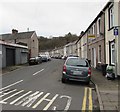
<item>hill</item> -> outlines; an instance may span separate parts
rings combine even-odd
[[[39,50],[42,51],[46,51],[54,49],[56,47],[60,47],[65,45],[70,42],[72,42],[78,39],[78,36],[75,34],[71,34],[70,32],[64,36],[55,37],[49,38],[48,38],[41,36],[37,39],[39,39]]]

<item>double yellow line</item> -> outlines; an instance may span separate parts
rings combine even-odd
[[[92,89],[90,88],[85,88],[83,102],[82,107],[82,111],[88,110],[87,109],[86,109],[87,99],[89,100],[89,108],[88,109],[90,111],[92,111],[93,107],[92,98]],[[88,92],[89,90],[89,94]],[[88,96],[89,97],[87,97],[87,96]]]

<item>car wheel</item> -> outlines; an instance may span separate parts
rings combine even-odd
[[[66,81],[63,77],[62,79],[62,83],[66,83]]]

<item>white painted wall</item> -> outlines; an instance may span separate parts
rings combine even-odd
[[[87,58],[87,35],[86,33],[81,39],[81,58]],[[85,44],[86,42],[86,45],[83,44]]]

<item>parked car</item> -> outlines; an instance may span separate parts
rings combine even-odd
[[[35,58],[38,60],[38,63],[42,63],[42,58],[43,57],[39,56]]]
[[[46,55],[49,62],[50,60],[51,62],[51,57],[48,55]]]
[[[40,55],[42,58],[42,62],[47,62],[48,61],[48,57],[45,55]]]
[[[42,62],[42,58],[40,57],[33,57],[29,59],[29,65],[38,64]]]
[[[67,57],[78,57],[80,56],[73,54],[71,54]]]
[[[66,80],[81,81],[86,82],[88,84],[90,83],[91,75],[91,68],[87,60],[86,59],[82,59],[78,57],[68,57],[65,62],[63,68],[62,79],[62,83],[64,83],[68,81]]]

